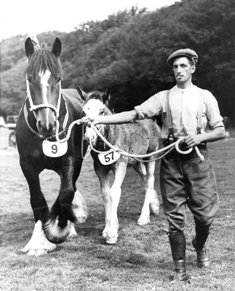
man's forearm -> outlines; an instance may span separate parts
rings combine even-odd
[[[222,127],[217,127],[211,131],[203,134],[201,136],[203,142],[211,142],[219,140],[224,138],[225,136],[225,131],[224,127],[220,126]]]
[[[119,113],[111,115],[103,116],[99,116],[94,120],[95,124],[116,124],[125,123],[129,123],[135,120],[137,116],[137,112],[134,110],[130,110],[132,111],[126,111]]]
[[[225,137],[225,131],[224,127],[220,126],[222,127],[218,127],[209,132],[203,133],[202,134],[188,135],[184,140],[188,147],[193,147],[199,145],[200,143],[207,142],[211,142],[216,141]]]

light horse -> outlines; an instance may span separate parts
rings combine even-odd
[[[26,71],[26,78],[27,96],[24,104],[19,114],[16,129],[16,137],[20,160],[21,169],[28,183],[30,194],[30,201],[34,216],[35,222],[34,230],[31,238],[28,244],[24,247],[22,251],[31,255],[39,255],[44,254],[55,249],[57,243],[64,242],[69,235],[76,233],[73,223],[85,221],[87,215],[85,202],[76,188],[76,181],[80,173],[83,159],[83,129],[81,125],[76,125],[73,130],[70,138],[68,142],[60,143],[56,142],[55,137],[56,132],[60,139],[64,138],[69,125],[75,120],[80,119],[83,113],[82,111],[83,101],[79,96],[76,89],[61,89],[61,78],[62,72],[59,60],[62,45],[60,39],[56,38],[51,52],[44,47],[35,46],[35,42],[31,38],[27,38],[25,42],[25,49],[28,60],[28,65]],[[55,171],[60,177],[61,183],[58,197],[57,198],[50,210],[41,189],[39,175],[44,169],[49,169]]]
[[[154,181],[155,161],[151,158],[142,162],[131,159],[124,155],[119,156],[117,153],[108,150],[110,149],[104,142],[95,132],[93,128],[86,127],[86,137],[92,140],[92,147],[91,154],[94,161],[94,169],[99,179],[102,193],[104,199],[105,215],[105,227],[102,234],[108,244],[115,244],[117,240],[119,224],[118,220],[117,211],[121,194],[121,188],[126,172],[128,163],[131,163],[135,170],[140,174],[144,181],[145,189],[145,199],[138,222],[139,226],[150,222],[150,209],[155,214],[159,214],[159,202],[157,193],[154,187]],[[150,120],[144,120],[128,124],[97,125],[97,127],[104,137],[114,146],[131,154],[143,154],[150,153],[157,150],[159,146],[160,129],[154,121]],[[86,94],[80,90],[80,95],[85,99],[86,103],[83,108],[83,110],[86,116],[108,115],[112,113],[105,104],[108,100],[109,96],[108,92],[103,93],[96,91]],[[111,172],[114,174],[114,180],[112,186],[110,187],[109,173]],[[99,154],[99,151],[104,152]]]

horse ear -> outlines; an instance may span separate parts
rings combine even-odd
[[[40,45],[36,36],[35,35],[31,35],[33,36],[29,36],[26,40],[25,43],[25,47],[26,55],[29,59],[34,52],[35,51],[40,49]]]
[[[56,38],[54,44],[53,43],[52,53],[57,57],[59,57],[61,53],[62,48],[62,44],[60,39],[58,38]]]
[[[109,104],[110,98],[110,89],[109,88],[107,89],[106,90],[103,95],[102,100],[103,98],[103,101],[104,105],[107,101]]]
[[[85,102],[87,98],[87,94],[83,91],[81,89],[78,85],[76,88],[79,95]]]
[[[34,50],[34,45],[30,37],[28,37],[25,42],[25,50],[27,58],[30,58],[33,53],[34,53],[35,49]]]

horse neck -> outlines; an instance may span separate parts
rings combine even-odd
[[[69,118],[70,115],[68,109],[65,99],[62,93],[61,98],[61,99],[59,111],[59,117],[58,119],[60,126],[61,131],[62,129],[64,130],[67,126],[68,123],[70,123]]]
[[[121,127],[116,124],[100,124],[98,128],[101,133],[110,143],[114,144],[115,142],[115,140],[119,133],[119,129]],[[107,109],[105,108],[104,116],[105,115],[112,115],[112,113],[107,107]]]

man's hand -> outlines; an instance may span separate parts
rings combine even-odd
[[[198,135],[190,135],[186,136],[184,141],[189,148],[199,145],[203,140],[202,141],[202,137],[199,133]]]
[[[96,119],[92,117],[88,116],[86,116],[82,118],[84,124],[88,125],[88,127],[91,122],[92,122],[94,126],[95,125],[98,123]]]

